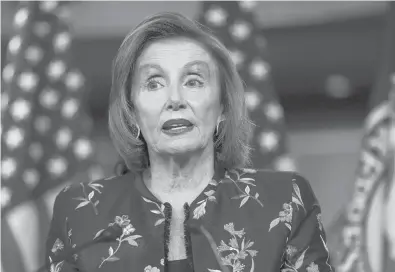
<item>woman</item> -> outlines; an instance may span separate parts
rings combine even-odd
[[[226,49],[209,31],[180,15],[171,13],[162,13],[144,21],[124,40],[114,61],[109,112],[109,126],[114,145],[128,168],[125,174],[64,189],[55,200],[53,220],[47,243],[49,265],[53,271],[203,271],[332,271],[325,243],[325,235],[321,222],[320,207],[308,182],[296,173],[260,171],[248,168],[250,125],[245,108],[243,84]]]

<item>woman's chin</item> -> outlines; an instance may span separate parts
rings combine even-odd
[[[163,147],[161,151],[168,154],[175,155],[180,155],[188,153],[194,152],[202,148],[202,144],[200,142],[198,143],[189,139],[180,139],[171,143],[170,143],[164,147]]]
[[[189,133],[178,137],[173,137],[169,138],[165,136],[166,137],[161,137],[160,141],[156,145],[156,152],[159,153],[171,155],[175,155],[179,154],[180,155],[184,154],[193,153],[197,151],[205,149],[210,143],[210,139],[198,133],[190,132]]]
[[[166,153],[170,154],[175,155],[179,154],[180,155],[196,151],[197,150],[197,146],[187,145],[178,145],[180,146],[176,146],[167,148]]]

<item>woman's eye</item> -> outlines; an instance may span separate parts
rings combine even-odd
[[[153,79],[149,80],[146,84],[146,88],[149,90],[155,90],[159,88],[163,87],[163,86],[159,81],[155,79]]]
[[[204,85],[202,81],[195,79],[190,79],[192,80],[188,80],[186,84],[189,87],[197,88],[199,87],[203,87],[203,85]]]

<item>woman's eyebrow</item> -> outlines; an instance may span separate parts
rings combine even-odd
[[[183,66],[183,69],[192,69],[201,72],[206,75],[209,76],[214,71],[211,71],[210,66],[207,62],[199,60],[195,60],[187,63]],[[159,65],[154,63],[143,63],[137,67],[138,72],[137,74],[139,77],[143,75],[147,75],[151,70],[158,71],[162,73],[164,73],[164,72],[163,68]]]
[[[151,70],[157,70],[161,72],[163,72],[163,70],[160,65],[150,63],[146,63],[146,64],[139,65],[137,70],[139,75],[144,74],[150,71]]]
[[[188,63],[184,65],[184,69],[187,71],[198,72],[202,74],[203,76],[208,78],[208,79],[213,77],[215,72],[210,66],[209,63],[205,62],[206,61],[196,60],[198,61],[193,61]],[[189,72],[184,72],[187,73]]]
[[[203,68],[208,71],[210,71],[210,69],[208,63],[205,62],[200,60],[195,60],[197,61],[192,61],[184,65],[184,68],[195,68],[195,67],[199,68]]]

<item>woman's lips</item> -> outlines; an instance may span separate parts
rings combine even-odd
[[[191,131],[193,128],[193,124],[189,121],[185,119],[179,118],[181,119],[172,119],[165,122],[162,127],[162,131],[167,134],[171,135],[175,135],[185,133]]]
[[[165,122],[162,127],[163,130],[168,130],[175,129],[183,127],[192,127],[193,125],[191,122],[185,119],[181,119],[181,118],[179,119],[171,119]]]
[[[169,135],[177,135],[189,132],[193,130],[194,126],[181,126],[177,127],[169,129],[162,129],[162,132]]]

